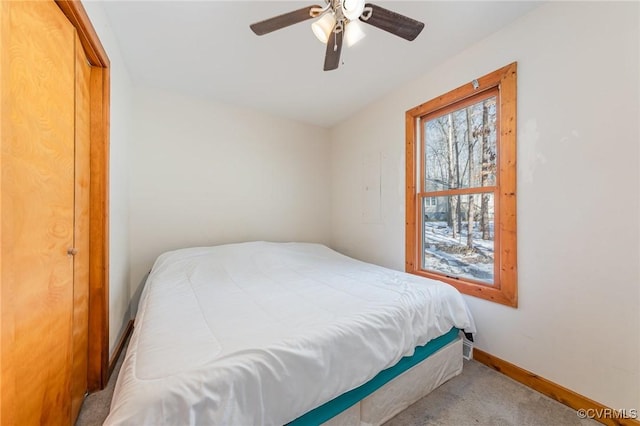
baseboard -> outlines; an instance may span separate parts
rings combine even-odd
[[[110,377],[122,352],[129,337],[133,330],[134,325],[134,321],[132,318],[127,324],[123,333],[122,334],[111,359],[110,358],[109,364],[108,377]]]
[[[621,413],[562,386],[476,348],[474,348],[474,359],[479,362],[497,371],[502,373],[516,381],[561,403],[571,408],[586,414],[591,418],[603,424],[613,426],[640,426],[640,422],[634,419],[628,418],[614,418],[617,417],[632,416],[632,413]],[[636,409],[636,407],[628,407],[627,409]]]

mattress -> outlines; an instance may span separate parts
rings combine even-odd
[[[403,357],[414,354],[414,348],[448,332],[453,327],[475,333],[475,326],[461,295],[449,285],[358,261],[316,244],[253,242],[212,247],[183,249],[163,254],[155,262],[142,295],[135,327],[116,385],[110,413],[105,424],[222,424],[281,425],[369,381],[381,371],[394,365]]]

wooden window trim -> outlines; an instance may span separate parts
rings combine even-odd
[[[516,228],[516,107],[517,64],[515,62],[475,80],[477,87],[471,82],[411,109],[405,114],[406,134],[406,189],[405,270],[410,273],[447,282],[463,293],[513,307],[517,307],[517,242]],[[419,137],[418,133],[420,121],[435,111],[440,113],[490,90],[498,90],[500,133],[498,141],[498,159],[497,190],[494,202],[498,213],[495,240],[496,253],[499,253],[496,266],[497,276],[496,285],[490,286],[459,279],[452,279],[421,270],[420,251],[420,206],[418,201],[424,194],[421,181],[418,188],[418,165],[422,158],[417,158]],[[487,187],[488,192],[492,192],[492,187]],[[457,194],[466,190],[455,190]]]

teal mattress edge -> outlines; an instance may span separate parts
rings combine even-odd
[[[413,355],[404,357],[393,366],[383,370],[366,383],[343,394],[310,411],[287,424],[290,426],[296,426],[319,425],[329,420],[354,405],[374,392],[393,379],[424,360],[439,350],[457,339],[460,330],[454,327],[449,332],[430,341],[425,345],[417,347]]]

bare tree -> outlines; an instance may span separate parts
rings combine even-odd
[[[448,156],[445,149],[443,149],[441,139],[433,138],[435,139],[431,143],[427,145],[428,152],[427,157],[427,164],[423,165],[426,171],[427,188],[434,190],[439,190],[446,186],[448,183],[445,179],[447,168],[448,170]],[[440,129],[443,133],[443,139],[446,138],[446,130]],[[429,186],[429,181],[434,186],[432,187]]]
[[[473,153],[475,142],[472,138],[472,124],[470,111],[471,107],[467,107],[465,110],[466,114],[466,134],[468,153],[468,159],[467,157],[468,166],[467,170],[470,184],[472,186],[474,167],[474,157]],[[473,215],[474,203],[474,199],[473,195],[468,195],[467,210],[467,246],[469,249],[473,249],[473,229],[474,219]]]
[[[448,134],[447,132],[448,153],[449,159],[448,163],[449,171],[449,188],[453,188],[457,187],[456,171],[455,166],[456,162],[457,152],[455,140],[455,135],[453,118],[452,114],[447,114],[447,126]],[[459,202],[458,197],[448,197],[449,201],[449,210],[448,217],[452,231],[452,237],[457,238],[459,230],[458,216]]]
[[[482,126],[480,132],[482,136],[481,141],[481,186],[483,187],[487,186],[489,176],[491,172],[492,154],[489,144],[489,109],[488,100],[483,101],[482,118]],[[482,235],[482,239],[487,240],[491,239],[488,214],[490,198],[490,194],[485,193],[481,196],[480,217],[480,228]]]

